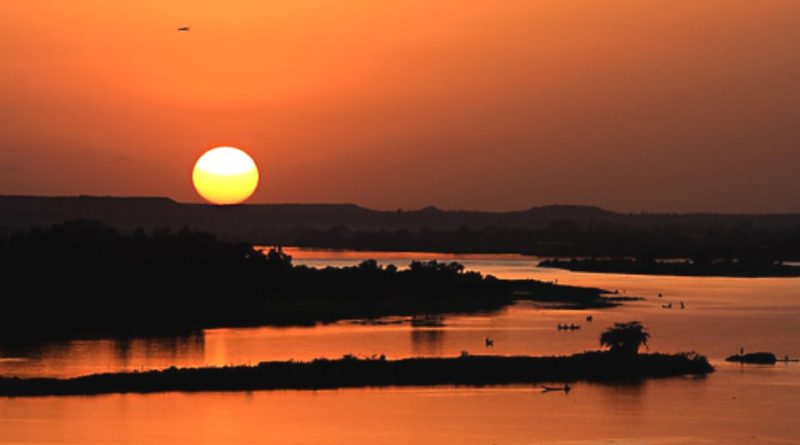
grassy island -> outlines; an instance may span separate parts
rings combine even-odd
[[[659,354],[642,354],[631,357],[622,357],[612,352],[588,352],[569,356],[551,357],[511,356],[464,356],[456,358],[361,359],[347,356],[336,360],[319,359],[308,362],[263,362],[255,366],[238,366],[234,367],[170,369],[159,371],[126,373],[98,374],[68,379],[40,378],[0,378],[0,396],[87,395],[114,393],[146,393],[172,391],[239,391],[281,389],[325,389],[363,387],[454,385],[475,386],[550,382],[595,381],[627,381],[655,377],[666,377],[686,375],[704,375],[714,370],[704,357],[688,354],[671,355]]]
[[[754,352],[756,353],[739,354],[730,356],[726,358],[726,361],[731,362],[747,363],[758,364],[774,364],[777,362],[777,358],[774,353],[768,352]]]

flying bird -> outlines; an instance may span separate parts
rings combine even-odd
[[[188,26],[183,26],[185,27],[180,27],[176,30],[179,32],[188,32],[190,31],[190,27]]]

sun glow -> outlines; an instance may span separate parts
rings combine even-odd
[[[218,205],[228,205],[241,203],[246,200],[254,193],[259,181],[259,173],[256,164],[248,154],[238,148],[230,147],[217,147],[206,152],[196,162],[192,175],[194,186],[199,195],[209,202]]]

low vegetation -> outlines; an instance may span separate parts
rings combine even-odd
[[[283,389],[327,389],[353,387],[456,385],[475,386],[548,382],[599,381],[632,381],[653,377],[667,377],[685,375],[703,375],[715,371],[705,357],[694,353],[672,354],[638,354],[639,347],[650,337],[640,322],[616,323],[601,334],[600,343],[609,347],[609,351],[595,351],[555,357],[469,355],[466,351],[456,358],[410,358],[389,361],[384,356],[360,359],[350,354],[336,360],[318,359],[308,362],[263,362],[255,366],[242,366],[170,369],[156,371],[97,374],[67,379],[0,377],[0,396],[75,395],[88,395],[110,393],[145,393],[169,391],[225,391]]]
[[[704,375],[714,370],[703,356],[684,354],[674,355],[654,354],[638,355],[622,362],[615,354],[606,352],[588,352],[564,357],[539,357],[463,356],[458,358],[360,359],[348,356],[337,360],[320,359],[309,362],[263,362],[256,366],[242,366],[215,368],[170,369],[158,371],[93,375],[69,379],[36,378],[32,379],[0,378],[0,396],[65,395],[87,395],[109,393],[145,393],[169,391],[228,391],[282,389],[324,389],[354,387],[445,385],[465,385],[474,386],[584,380],[593,381],[628,381],[654,377],[666,377],[684,375]]]

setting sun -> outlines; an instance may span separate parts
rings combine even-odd
[[[259,182],[259,173],[256,164],[248,154],[238,148],[230,147],[220,147],[209,150],[196,161],[193,172],[193,180],[194,186],[200,196],[210,203],[221,205],[237,204],[243,202],[253,194]]]
[[[251,445],[256,443],[436,445],[611,443],[676,445],[757,443],[800,444],[800,130],[800,0],[510,0],[376,0],[206,1],[0,0],[0,445],[142,443]]]

